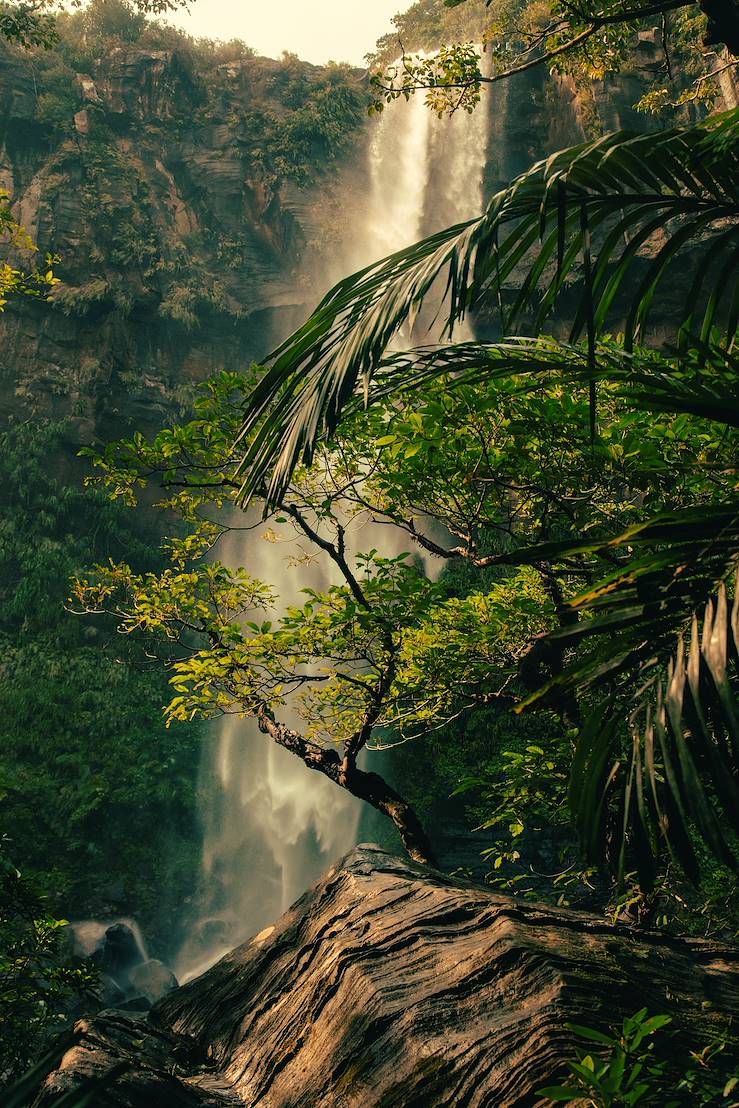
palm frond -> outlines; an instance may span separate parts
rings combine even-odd
[[[364,269],[334,287],[305,324],[273,353],[262,381],[248,399],[242,433],[246,445],[241,469],[244,499],[268,482],[270,499],[281,495],[298,460],[309,460],[318,439],[330,436],[358,389],[368,396],[371,380],[384,360],[390,339],[404,326],[410,331],[424,301],[443,288],[439,310],[448,332],[471,310],[489,311],[504,301],[507,288],[519,289],[501,325],[508,332],[522,318],[536,334],[565,291],[573,298],[570,343],[587,333],[591,344],[614,317],[625,322],[627,346],[643,337],[652,305],[678,260],[689,275],[683,310],[672,308],[684,336],[694,331],[707,340],[715,323],[724,319],[725,344],[730,347],[739,314],[734,278],[739,266],[739,148],[738,109],[719,125],[712,123],[647,135],[619,133],[560,152],[538,163],[493,198],[483,216],[441,232]]]
[[[583,647],[563,672],[534,693],[520,707],[520,712],[534,703],[558,698],[565,692],[581,695],[628,675],[631,679],[653,660],[664,656],[675,636],[696,611],[739,562],[739,498],[724,504],[703,505],[660,515],[632,527],[609,541],[539,544],[516,553],[517,562],[532,564],[549,562],[579,554],[624,551],[630,557],[569,604],[579,618],[548,636],[564,650]]]
[[[592,860],[602,860],[615,793],[620,796],[619,869],[635,865],[643,888],[650,889],[655,878],[657,849],[661,840],[691,880],[698,882],[699,866],[690,831],[699,837],[720,863],[735,871],[739,866],[735,852],[739,821],[739,590],[731,607],[724,583],[707,603],[702,622],[694,614],[687,648],[682,633],[665,672],[647,679],[635,697],[629,719],[631,753],[627,762],[620,757],[619,739],[623,718],[622,710],[612,702],[593,713],[580,733],[570,784],[570,803],[587,856]]]
[[[514,376],[531,379],[533,389],[546,374],[554,375],[563,382],[581,385],[591,380],[610,382],[631,405],[653,411],[682,412],[735,427],[739,427],[739,354],[691,336],[690,349],[660,352],[645,348],[628,351],[612,341],[597,342],[594,360],[586,346],[560,342],[554,339],[521,337],[497,343],[470,342],[413,348],[402,352],[389,352],[380,362],[370,384],[368,398],[372,404],[397,394],[413,392],[442,377],[447,379],[450,387],[501,380]],[[343,408],[346,417],[365,407],[365,396],[355,393]]]

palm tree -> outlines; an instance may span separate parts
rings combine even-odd
[[[386,387],[393,363],[386,353],[390,340],[403,325],[411,326],[422,304],[441,286],[445,290],[440,308],[448,336],[469,311],[499,310],[502,333],[510,334],[513,326],[525,322],[528,333],[539,333],[547,316],[564,298],[572,296],[570,342],[587,333],[589,349],[614,317],[625,322],[625,349],[646,336],[650,310],[678,262],[693,271],[679,315],[679,340],[684,349],[690,334],[707,339],[724,306],[724,342],[731,349],[739,318],[739,291],[732,279],[739,266],[739,108],[698,125],[651,134],[618,133],[564,151],[538,163],[493,198],[482,216],[439,232],[344,279],[331,290],[304,325],[269,357],[267,372],[249,400],[242,434],[248,441],[243,463],[245,497],[270,476],[270,496],[282,493],[299,458],[309,461],[317,440],[331,436],[346,406],[370,398],[375,377]],[[459,355],[468,365],[478,350],[467,345],[436,350],[431,365],[444,372]],[[520,290],[509,304],[507,289],[513,280]],[[490,346],[478,348],[483,359]]]
[[[306,323],[275,351],[245,407],[242,500],[258,488],[279,500],[298,461],[310,461],[316,443],[329,438],[344,415],[398,390],[418,388],[439,374],[464,382],[510,374],[552,374],[590,385],[591,435],[596,436],[598,379],[616,382],[628,402],[655,412],[687,412],[718,423],[732,436],[739,425],[739,360],[733,352],[739,317],[739,115],[738,109],[696,125],[648,135],[619,133],[564,151],[538,163],[494,197],[480,218],[449,228],[347,277],[329,292]],[[656,841],[661,838],[691,878],[699,872],[689,827],[725,865],[736,866],[729,839],[739,831],[739,601],[729,602],[730,579],[739,562],[739,495],[723,503],[688,505],[683,512],[652,519],[599,545],[619,557],[612,574],[569,605],[571,617],[552,638],[564,659],[556,674],[527,701],[554,702],[564,694],[575,697],[584,714],[572,766],[570,801],[588,856],[602,859],[617,819],[620,867],[634,863],[645,887],[652,882]],[[412,327],[420,307],[436,296],[448,341],[396,354],[387,350],[400,326]],[[679,265],[682,291],[669,358],[646,346],[652,308],[675,294],[670,278]],[[453,329],[467,313],[497,311],[506,341],[453,343]],[[520,562],[599,553],[598,543],[534,548],[519,553]],[[555,308],[570,321],[566,341],[538,338]],[[603,338],[614,318],[624,324],[622,345]],[[514,337],[522,326],[535,338]]]

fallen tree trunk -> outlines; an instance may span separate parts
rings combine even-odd
[[[126,1060],[133,1067],[106,1092],[113,1105],[244,1105],[268,1108],[392,1108],[434,1108],[438,1105],[507,1108],[545,1103],[536,1092],[558,1077],[566,1060],[574,1058],[575,1038],[564,1026],[570,1021],[604,1029],[640,1008],[672,1016],[670,1051],[684,1068],[691,1050],[698,1050],[720,1036],[728,1043],[719,1060],[730,1072],[738,1055],[739,949],[707,941],[677,938],[609,924],[593,916],[517,901],[390,856],[373,847],[359,847],[306,894],[278,922],[229,954],[205,974],[162,999],[146,1020],[118,1014],[103,1015],[85,1026],[81,1041],[48,1079],[36,1103],[50,1107],[60,1091]]]

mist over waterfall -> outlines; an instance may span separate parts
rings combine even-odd
[[[175,968],[181,980],[196,975],[239,942],[270,924],[333,862],[357,843],[361,803],[258,732],[256,722],[228,715],[217,726],[217,732],[204,746],[200,788],[203,847],[200,898]],[[436,119],[419,96],[393,103],[372,123],[363,178],[367,184],[358,224],[348,229],[343,245],[313,286],[326,287],[338,277],[411,243],[433,231],[474,216],[481,210],[488,141],[487,105],[483,103],[472,116],[461,112],[448,119]],[[294,564],[299,542],[286,534],[280,543],[262,541],[260,527],[230,532],[216,553],[225,564],[245,566],[249,573],[273,586],[283,606],[299,602],[300,590],[306,586],[321,589],[336,581],[335,568],[326,561]],[[376,547],[390,555],[408,547],[406,541],[393,539],[387,528],[368,527],[352,537],[355,551]],[[280,721],[298,725],[283,710]]]

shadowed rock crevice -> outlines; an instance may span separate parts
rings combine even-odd
[[[565,1060],[574,1057],[574,1041],[564,1024],[571,1021],[604,1028],[641,1007],[673,1016],[669,1048],[679,1064],[717,1035],[727,1037],[726,1067],[737,1053],[736,1018],[739,1014],[739,949],[711,942],[640,931],[567,910],[521,903],[365,846],[356,849],[272,926],[239,947],[200,977],[159,1001],[145,1021],[109,1013],[83,1025],[81,1043],[70,1052],[39,1094],[37,1107],[52,1105],[58,1092],[127,1060],[133,1068],[117,1080],[109,1094],[119,1108],[158,1104],[352,1108],[446,1105],[497,1108],[521,1108],[538,1103],[537,1090],[557,1076]]]

